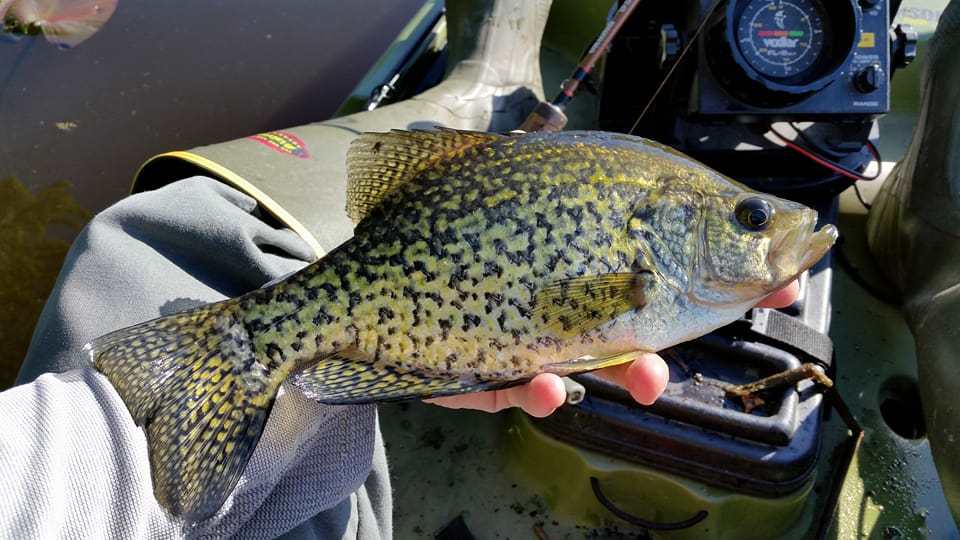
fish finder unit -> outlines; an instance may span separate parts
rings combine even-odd
[[[878,139],[875,120],[890,109],[890,75],[915,57],[916,34],[906,27],[891,28],[891,6],[887,0],[680,0],[676,2],[643,2],[613,41],[604,67],[599,122],[602,129],[633,133],[659,140],[695,157],[718,170],[767,191],[788,192],[814,185],[820,193],[834,181],[835,192],[849,185],[849,180],[785,148],[780,139],[801,137],[843,168],[858,171],[876,157],[866,142]]]
[[[886,2],[846,0],[730,0],[712,15],[698,50],[701,68],[696,70],[694,92],[690,97],[691,111],[703,115],[785,114],[818,117],[825,115],[859,119],[887,112],[889,105],[890,44],[887,37],[889,22]]]

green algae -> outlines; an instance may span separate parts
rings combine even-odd
[[[69,246],[68,240],[75,236],[92,215],[71,196],[69,182],[58,182],[33,192],[20,181],[13,179],[0,180],[0,342],[4,343],[0,351],[0,390],[12,385],[28,347],[34,327],[44,304],[53,286]]]

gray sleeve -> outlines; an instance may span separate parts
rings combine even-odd
[[[389,536],[390,495],[374,406],[324,406],[309,400],[292,387],[282,387],[264,433],[238,486],[216,516],[189,527],[166,515],[153,499],[145,439],[107,379],[87,367],[82,345],[108,331],[201,304],[238,295],[302,267],[313,257],[308,247],[291,230],[273,228],[256,216],[256,201],[209,178],[191,178],[155,191],[130,197],[98,215],[76,240],[39,322],[15,388],[0,394],[0,425],[5,426],[0,446],[0,489],[16,495],[0,497],[0,537],[223,537],[271,538],[284,534],[299,538],[364,537]]]

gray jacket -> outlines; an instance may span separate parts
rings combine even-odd
[[[0,538],[163,538],[235,536],[245,538],[391,538],[391,499],[386,460],[374,406],[326,406],[310,401],[292,386],[282,388],[259,444],[238,485],[216,516],[190,527],[165,514],[153,497],[145,437],[106,378],[89,368],[81,347],[88,341],[107,332],[204,303],[234,297],[303,267],[312,257],[309,247],[292,231],[275,228],[259,216],[255,200],[211,179],[194,177],[151,192],[131,196],[96,216],[75,241],[36,329],[16,387],[0,394],[0,492]]]

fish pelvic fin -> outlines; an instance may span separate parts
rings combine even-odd
[[[189,522],[201,521],[215,514],[235,487],[260,437],[280,384],[285,376],[278,368],[271,369],[255,357],[251,335],[243,323],[236,300],[228,300],[182,313],[156,319],[107,334],[85,345],[95,368],[110,380],[138,425],[145,429],[155,498],[168,512]]]
[[[561,377],[615,366],[634,361],[646,354],[644,351],[636,350],[597,358],[589,357],[585,357],[563,362],[554,363],[545,365],[542,370],[545,373],[554,373]]]
[[[333,404],[351,404],[421,399],[504,388],[525,381],[482,380],[474,377],[444,378],[428,375],[424,373],[376,362],[357,351],[348,349],[321,359],[291,376],[292,383],[303,391],[306,396],[322,403]]]
[[[492,133],[476,132],[442,128],[436,131],[407,131],[395,130],[384,133],[365,133],[351,143],[346,162],[348,171],[346,211],[353,222],[358,223],[392,193],[396,188],[413,180],[422,172],[442,161],[452,158],[468,150],[502,139],[507,136]]]

